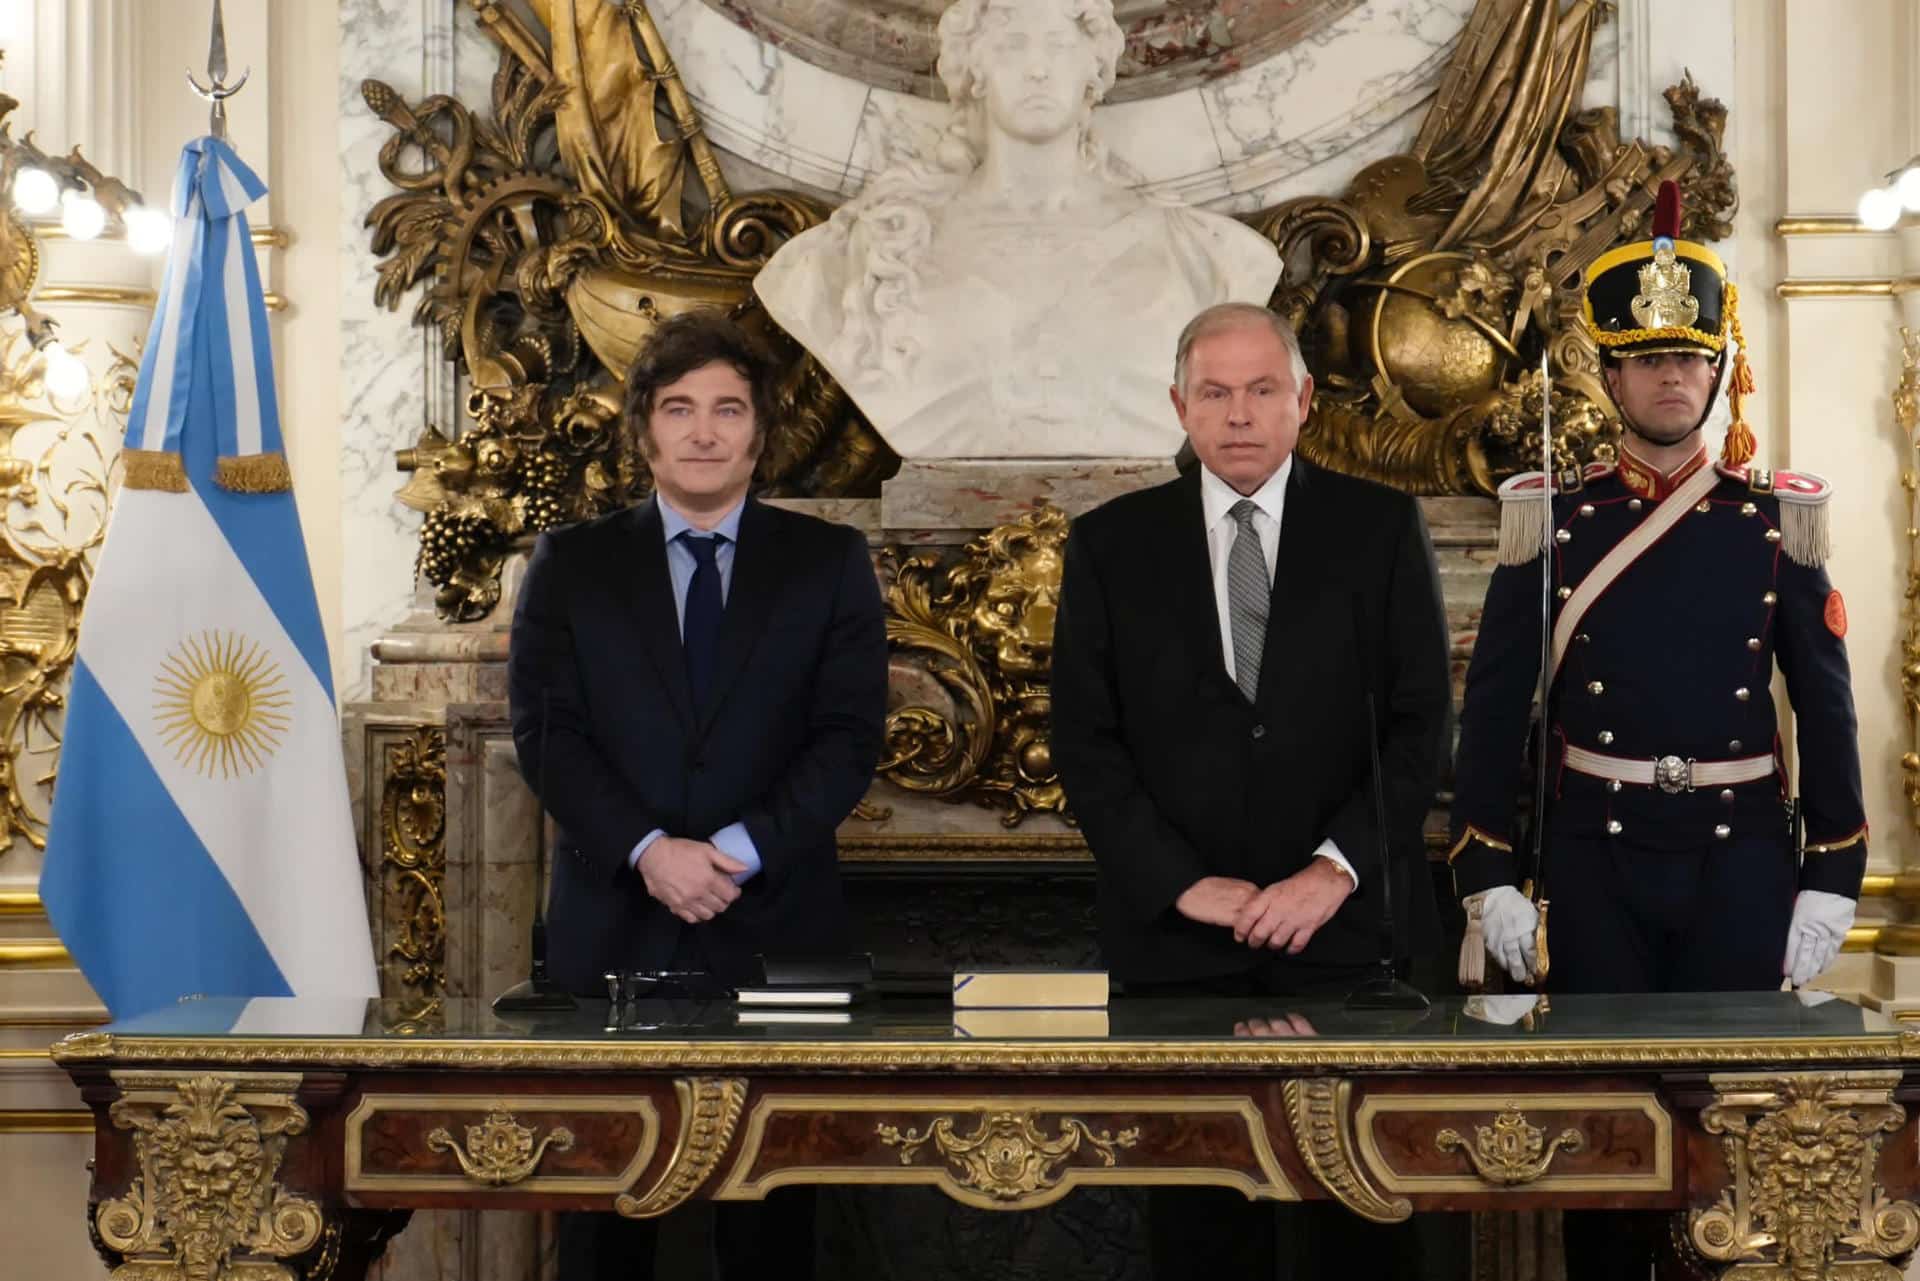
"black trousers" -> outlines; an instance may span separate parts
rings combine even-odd
[[[1277,1205],[1252,1201],[1227,1188],[1150,1188],[1148,1195],[1149,1256],[1156,1281],[1192,1278],[1202,1281],[1316,1281],[1343,1276],[1363,1276],[1369,1281],[1465,1281],[1469,1270],[1470,1220],[1467,1214],[1425,1213],[1396,1226],[1370,1223],[1329,1200]],[[1247,973],[1222,978],[1157,984],[1126,983],[1128,995],[1155,997],[1248,997],[1250,1011],[1275,1023],[1285,1021],[1285,997],[1344,998],[1361,980],[1374,976],[1374,967],[1303,967],[1280,954]]]
[[[1783,821],[1777,830],[1744,833],[1683,850],[1650,849],[1623,838],[1558,832],[1550,820],[1549,992],[1567,993],[1762,991],[1780,987],[1787,933],[1798,881],[1795,852]],[[1573,1211],[1564,1216],[1568,1281],[1644,1281],[1667,1239],[1666,1215],[1657,1212]]]
[[[711,1213],[712,1229],[689,1256],[683,1251],[670,1258],[662,1248],[661,1221],[628,1219],[612,1213],[567,1213],[557,1216],[557,1281],[674,1281],[702,1281],[709,1276],[725,1281],[758,1281],[764,1277],[786,1281],[811,1281],[814,1276],[814,1190],[803,1186],[776,1189],[762,1202],[727,1202],[692,1210],[695,1214]]]

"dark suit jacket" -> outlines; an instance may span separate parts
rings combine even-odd
[[[735,983],[752,980],[755,952],[844,952],[851,940],[833,833],[870,784],[881,744],[888,669],[883,612],[865,541],[857,531],[748,500],[743,513],[707,706],[692,706],[658,507],[652,502],[541,536],[528,567],[512,625],[509,679],[513,732],[523,773],[559,826],[548,918],[552,977],[577,993],[602,993],[604,971],[666,967],[684,930],[692,931],[714,972]],[[733,904],[712,922],[687,927],[651,897],[628,861],[634,845],[651,830],[701,840],[736,820],[744,823],[764,863]]]
[[[1229,930],[1188,922],[1172,905],[1186,888],[1208,874],[1244,878],[1263,886],[1303,869],[1322,840],[1330,837],[1357,871],[1359,887],[1293,963],[1306,968],[1363,964],[1381,955],[1383,866],[1367,748],[1367,691],[1376,695],[1400,954],[1437,936],[1437,916],[1421,830],[1441,770],[1450,705],[1447,632],[1432,553],[1417,503],[1397,491],[1312,467],[1297,456],[1287,486],[1259,690],[1251,706],[1227,675],[1203,524],[1199,473],[1112,501],[1075,521],[1068,543],[1053,662],[1053,754],[1069,799],[1097,862],[1100,942],[1111,972],[1138,981],[1198,979],[1247,971],[1269,956],[1234,942]]]

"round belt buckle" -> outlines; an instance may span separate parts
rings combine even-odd
[[[1691,765],[1687,760],[1671,755],[1656,759],[1654,770],[1654,781],[1661,790],[1669,794],[1678,794],[1691,788]]]

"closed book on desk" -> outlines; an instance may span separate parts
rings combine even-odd
[[[1031,970],[996,968],[976,968],[954,972],[953,1004],[956,1009],[981,1008],[1106,1008],[1110,983],[1105,970]]]
[[[955,1038],[1018,1039],[1059,1039],[1104,1038],[1109,1035],[1108,1012],[1103,1008],[971,1008],[954,1010],[953,1031]]]

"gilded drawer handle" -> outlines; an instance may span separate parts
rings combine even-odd
[[[533,1173],[549,1148],[563,1152],[573,1148],[574,1136],[566,1127],[556,1127],[535,1143],[533,1128],[520,1125],[510,1112],[498,1109],[490,1111],[483,1123],[466,1126],[466,1143],[464,1149],[444,1127],[432,1130],[427,1137],[427,1146],[434,1152],[451,1151],[467,1177],[485,1186],[500,1187],[523,1181]]]
[[[1447,1127],[1434,1136],[1436,1148],[1442,1152],[1464,1151],[1479,1177],[1502,1188],[1529,1183],[1542,1177],[1559,1151],[1578,1152],[1584,1145],[1584,1139],[1576,1128],[1565,1129],[1549,1143],[1544,1130],[1527,1122],[1520,1110],[1510,1108],[1500,1113],[1491,1126],[1475,1126],[1471,1147],[1459,1132]]]

